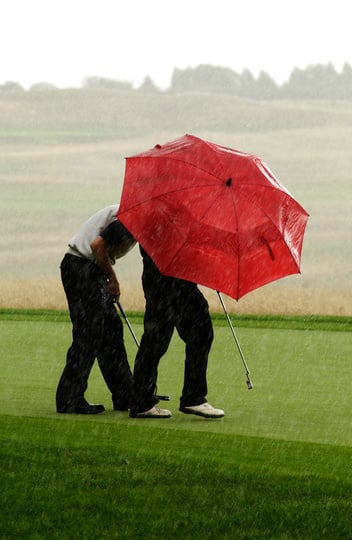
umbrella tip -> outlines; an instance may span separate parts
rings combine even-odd
[[[225,183],[228,187],[232,185],[232,179],[231,177],[227,179]]]

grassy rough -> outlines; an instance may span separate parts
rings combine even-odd
[[[288,538],[331,539],[348,538],[352,531],[350,519],[352,479],[350,469],[351,449],[326,445],[307,444],[206,433],[178,432],[145,426],[119,427],[109,424],[73,420],[65,421],[27,418],[1,417],[2,519],[0,529],[2,538],[26,537],[31,538],[127,538],[241,538],[251,539]]]

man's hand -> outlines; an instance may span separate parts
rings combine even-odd
[[[107,278],[108,282],[107,290],[112,297],[114,301],[118,301],[120,296],[120,287],[115,273],[112,266],[110,258],[108,253],[106,243],[102,236],[98,236],[91,242],[91,246],[96,262],[102,270]]]
[[[109,293],[115,302],[119,301],[120,295],[120,286],[118,281],[116,277],[116,275],[115,274],[113,279],[110,278],[108,282],[107,289]]]

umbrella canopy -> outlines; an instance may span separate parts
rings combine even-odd
[[[280,183],[258,157],[206,141],[191,135],[186,135],[178,139],[127,158],[124,182],[118,217],[134,236],[158,267],[161,273],[194,282],[224,293],[236,299],[263,285],[288,275],[300,272],[300,265],[303,237],[308,214]]]

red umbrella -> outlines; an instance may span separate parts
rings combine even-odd
[[[259,157],[221,146],[190,135],[186,135],[176,140],[127,158],[124,183],[118,216],[157,265],[161,273],[194,282],[222,292],[236,299],[263,285],[288,275],[299,273],[303,238],[308,214],[272,174]]]

